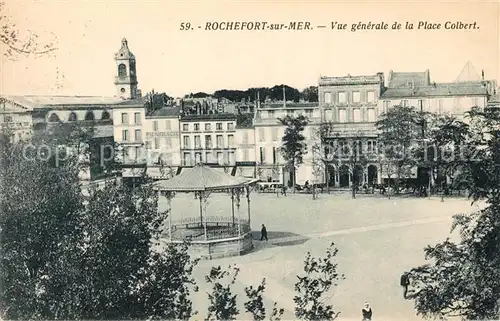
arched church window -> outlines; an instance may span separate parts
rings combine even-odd
[[[126,77],[127,72],[126,69],[127,69],[126,65],[122,63],[118,67],[118,76],[121,77]]]
[[[77,120],[77,116],[76,113],[72,112],[69,116],[68,121],[75,121]]]
[[[55,113],[54,113],[49,117],[49,121],[52,122],[59,122],[60,120],[57,114]]]
[[[110,119],[110,115],[109,112],[105,111],[103,111],[101,118],[103,120],[105,120]]]
[[[85,116],[85,120],[87,121],[91,121],[95,119],[94,114],[92,111],[88,111]]]

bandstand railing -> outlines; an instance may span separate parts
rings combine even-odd
[[[199,217],[191,217],[178,220],[173,220],[171,225],[172,235],[172,240],[176,241],[185,239],[194,241],[215,240],[227,239],[241,237],[251,232],[250,226],[247,220],[234,218],[234,224],[232,217],[208,216],[210,217],[204,217],[202,222]],[[185,236],[182,231],[192,231],[192,234]],[[207,227],[205,235],[204,223]],[[196,229],[199,233],[195,233]]]

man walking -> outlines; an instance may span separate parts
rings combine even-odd
[[[262,224],[261,232],[261,236],[260,241],[263,241],[265,239],[267,241],[268,241],[267,232],[267,230],[264,224]]]
[[[403,288],[403,296],[406,300],[407,297],[407,293],[409,284],[410,284],[409,277],[407,272],[405,272],[401,275],[400,284]]]

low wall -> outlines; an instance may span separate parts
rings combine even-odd
[[[243,255],[253,249],[252,237],[252,233],[247,233],[239,237],[236,237],[216,240],[198,241],[194,241],[189,245],[188,252],[190,256],[203,259],[214,259],[226,257]],[[173,241],[173,243],[181,243],[178,241]]]

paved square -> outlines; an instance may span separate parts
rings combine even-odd
[[[249,315],[243,314],[244,286],[258,285],[265,276],[268,286],[264,295],[268,308],[275,301],[286,310],[284,319],[294,319],[294,308],[293,299],[296,275],[302,273],[302,263],[307,251],[311,251],[313,255],[323,255],[327,246],[334,240],[339,250],[337,257],[340,272],[346,277],[335,290],[330,299],[336,309],[342,311],[339,320],[360,320],[362,304],[366,301],[371,302],[374,320],[423,320],[415,315],[412,302],[403,299],[399,281],[401,272],[424,262],[423,249],[426,245],[442,241],[449,235],[452,215],[478,210],[478,205],[471,206],[467,199],[447,199],[442,203],[439,198],[397,198],[389,199],[378,196],[359,195],[354,201],[348,194],[320,195],[319,200],[312,200],[311,195],[289,195],[285,197],[272,194],[253,194],[251,201],[252,227],[257,238],[262,223],[267,226],[269,242],[254,241],[255,250],[246,255],[209,261],[200,261],[195,273],[201,290],[192,297],[201,318],[206,317],[207,297],[206,292],[208,288],[203,278],[211,266],[235,264],[241,269],[234,291],[240,296],[240,319],[250,319]],[[192,194],[178,194],[172,202],[174,219],[199,215],[199,204]],[[208,215],[231,216],[231,207],[229,196],[224,194],[212,194],[207,210]],[[246,200],[242,199],[240,216],[247,217]]]

